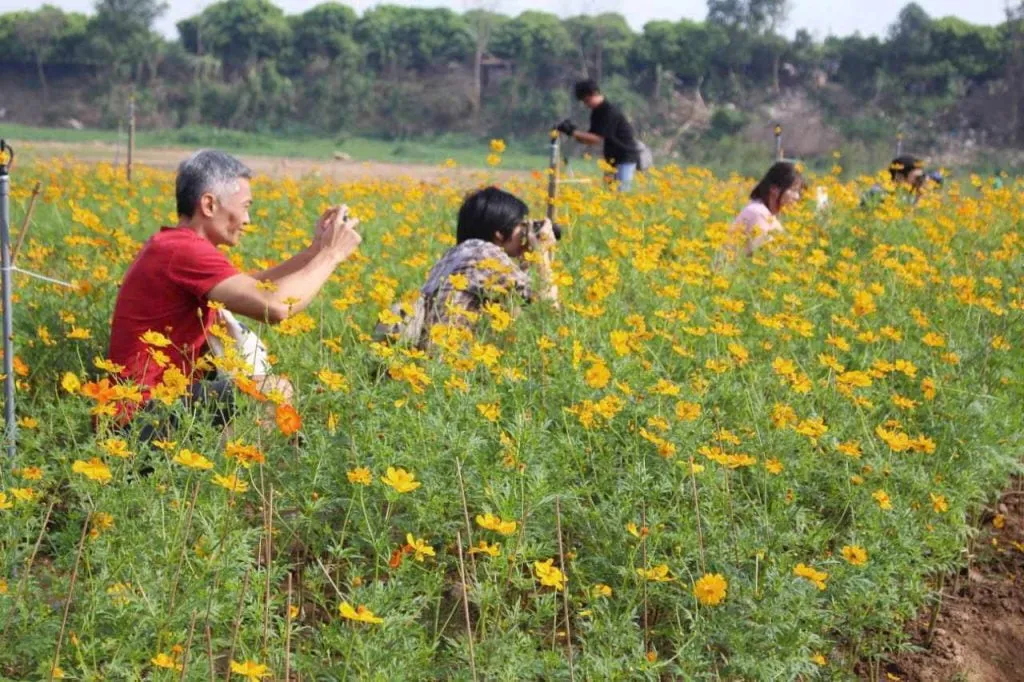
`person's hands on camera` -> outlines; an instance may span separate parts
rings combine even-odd
[[[340,262],[350,256],[358,247],[361,242],[361,237],[354,229],[360,223],[357,219],[349,217],[347,206],[339,206],[328,210],[318,224],[318,231],[314,246],[318,249],[331,255]]]
[[[547,252],[553,248],[556,242],[553,225],[550,219],[545,218],[539,227],[531,224],[527,237],[530,249],[536,252],[541,253]]]
[[[555,129],[559,132],[571,137],[577,129],[577,126],[569,119],[565,119],[556,125]]]

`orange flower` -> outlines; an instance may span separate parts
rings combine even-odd
[[[302,423],[301,418],[296,409],[287,403],[276,408],[275,415],[275,420],[278,427],[285,436],[290,436],[297,432],[301,427]]]

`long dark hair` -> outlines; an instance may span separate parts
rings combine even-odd
[[[772,165],[760,182],[755,186],[750,195],[750,199],[759,201],[768,206],[771,190],[774,187],[778,188],[780,195],[798,183],[802,183],[802,176],[791,161],[778,161]]]
[[[470,239],[479,239],[485,241],[492,241],[496,231],[506,239],[511,235],[515,228],[528,214],[528,207],[522,200],[510,193],[495,187],[491,186],[471,193],[466,197],[458,213],[457,232],[456,238],[458,244]]]

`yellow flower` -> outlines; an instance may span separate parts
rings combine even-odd
[[[675,406],[675,413],[677,418],[681,421],[693,421],[699,418],[702,408],[700,404],[684,401],[678,401]]]
[[[421,486],[421,482],[415,480],[415,475],[407,471],[403,468],[388,467],[385,476],[381,477],[381,481],[392,488],[399,493],[406,493],[414,491]]]
[[[852,546],[848,545],[841,548],[841,553],[844,559],[849,563],[856,566],[862,565],[866,563],[868,559],[867,551],[862,547],[855,545]]]
[[[722,574],[706,574],[694,583],[693,593],[702,604],[709,606],[714,606],[719,604],[726,598],[728,583]]]
[[[423,561],[426,556],[434,557],[435,553],[434,549],[421,538],[415,538],[411,533],[407,533],[406,538],[407,544],[414,553],[414,558],[418,561]]]
[[[765,460],[764,465],[765,469],[771,474],[776,475],[780,474],[784,470],[784,465],[777,459],[773,459]]]
[[[129,451],[125,440],[118,438],[109,438],[100,443],[101,449],[108,455],[120,458],[126,458],[131,457],[133,453]]]
[[[217,485],[224,488],[230,492],[235,493],[243,493],[249,489],[248,483],[239,479],[235,473],[230,476],[214,475],[213,482]]]
[[[368,467],[358,467],[345,473],[350,483],[368,486],[372,484],[372,475]]]
[[[67,372],[62,376],[61,385],[64,390],[69,393],[74,394],[78,393],[81,387],[81,382],[75,374],[71,372]]]
[[[892,510],[892,504],[889,495],[883,490],[877,490],[871,495],[876,501],[881,509],[886,510]]]
[[[823,666],[827,665],[827,660],[825,656],[819,652],[811,656],[811,661],[819,666]]]
[[[212,469],[214,465],[211,461],[200,454],[187,449],[182,449],[173,457],[172,461],[180,465],[190,468],[205,470]]]
[[[613,593],[612,587],[604,584],[599,583],[594,585],[592,589],[592,593],[594,597],[611,597]]]
[[[161,652],[154,656],[150,661],[154,666],[167,669],[181,671],[183,668],[182,664],[177,663],[170,655]]]
[[[72,466],[72,472],[81,474],[94,481],[104,484],[108,483],[113,478],[110,469],[99,458],[93,458],[87,462],[80,460],[76,460]]]
[[[142,342],[153,347],[162,348],[170,346],[172,342],[166,336],[158,332],[152,330],[148,330],[140,337],[139,337]]]
[[[469,551],[470,554],[475,554],[479,553],[486,554],[491,557],[498,557],[500,553],[500,543],[489,544],[484,540],[480,540],[476,546],[472,547]]]
[[[501,154],[506,150],[506,146],[505,142],[501,139],[492,139],[490,142],[490,149],[493,153],[497,154]]]
[[[43,470],[36,466],[27,466],[16,472],[12,472],[27,480],[33,480],[37,481],[43,479]]]
[[[332,371],[328,369],[324,368],[318,372],[317,377],[330,391],[345,391],[349,388],[347,381],[343,375]]]
[[[481,403],[476,406],[479,413],[492,423],[497,422],[500,417],[500,409],[499,405],[496,401],[495,403]]]
[[[589,387],[596,389],[601,389],[605,387],[611,379],[611,373],[607,367],[603,362],[595,362],[589,367],[584,376],[584,380]]]
[[[947,512],[949,508],[948,503],[944,495],[939,494],[929,493],[929,495],[934,511],[938,513],[942,513]]]
[[[487,164],[491,166],[498,166],[501,162],[501,156],[496,154],[489,154],[486,158]]]
[[[667,564],[661,564],[647,569],[640,568],[636,569],[637,574],[644,579],[654,582],[669,582],[675,579],[669,575],[670,571]]]
[[[384,622],[383,618],[377,616],[363,604],[355,608],[347,602],[342,602],[339,606],[339,612],[341,616],[347,619],[370,624],[379,624]]]
[[[10,491],[15,499],[22,502],[31,502],[35,500],[38,494],[33,488],[11,488]]]
[[[265,677],[269,676],[270,672],[267,665],[248,660],[242,663],[231,660],[230,665],[232,673],[243,676],[249,682],[256,682]]]
[[[812,582],[820,590],[826,590],[825,580],[829,577],[826,572],[818,571],[800,562],[793,570],[794,575],[804,578]]]
[[[91,339],[91,331],[87,329],[74,326],[66,335],[67,339],[78,340],[86,340]]]
[[[945,339],[940,335],[934,332],[930,332],[923,337],[922,338],[922,342],[926,345],[937,348],[945,346]]]
[[[542,585],[554,588],[560,590],[564,589],[567,578],[558,567],[553,566],[553,558],[542,562],[539,561],[534,563],[535,572],[537,577]]]
[[[10,510],[13,506],[13,502],[9,501],[6,492],[0,491],[0,511]]]
[[[490,513],[482,515],[477,515],[475,518],[476,523],[481,527],[501,534],[506,536],[511,535],[517,531],[517,522],[513,520],[506,521]]]

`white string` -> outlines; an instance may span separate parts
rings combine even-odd
[[[11,272],[17,272],[32,277],[51,283],[63,286],[69,288],[77,288],[76,285],[62,280],[52,278],[30,271],[19,268],[15,266],[12,266],[7,270]]]

